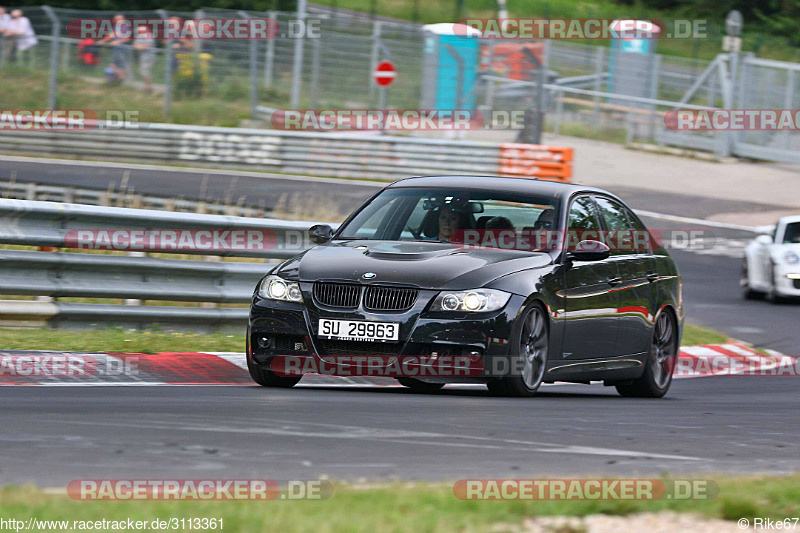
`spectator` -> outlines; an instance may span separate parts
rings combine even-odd
[[[191,53],[195,51],[195,45],[194,38],[190,36],[197,34],[195,23],[193,20],[187,20],[181,29],[181,33],[182,37],[173,42],[173,49],[177,52]]]
[[[37,44],[38,40],[30,22],[28,18],[23,16],[23,11],[16,9],[11,12],[11,20],[6,26],[4,32],[4,37],[10,38],[11,50],[12,55],[16,54],[18,60],[21,54]],[[8,47],[10,41],[5,39],[4,44]],[[7,58],[12,59],[8,55]]]
[[[134,42],[134,49],[138,51],[139,55],[139,65],[140,71],[145,83],[145,91],[149,92],[152,91],[152,70],[156,57],[154,34],[147,25],[142,24],[137,27],[136,38]]]
[[[113,31],[98,41],[98,44],[107,44],[112,47],[112,56],[110,65],[107,71],[110,75],[109,80],[123,82],[127,76],[128,60],[128,54],[127,43],[131,40],[132,32],[130,24],[123,15],[115,15],[113,18]]]
[[[13,46],[13,40],[5,35],[5,31],[11,21],[11,16],[7,13],[6,9],[0,6],[0,62],[3,62],[7,60],[7,54],[9,54]]]

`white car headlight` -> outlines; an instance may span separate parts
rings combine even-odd
[[[442,292],[437,296],[432,305],[431,311],[453,311],[486,312],[495,311],[500,309],[505,306],[511,295],[503,291],[492,289],[473,289],[462,291],[446,291]]]
[[[784,254],[783,258],[786,263],[793,264],[800,262],[800,258],[796,253],[792,251],[789,251]]]
[[[298,283],[285,280],[277,276],[271,275],[264,278],[261,283],[258,292],[260,297],[273,300],[295,302],[303,303],[302,293]]]

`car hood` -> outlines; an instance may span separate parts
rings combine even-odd
[[[455,247],[450,243],[351,241],[335,241],[311,249],[281,265],[276,273],[284,278],[302,281],[314,281],[322,279],[356,281],[368,283],[398,283],[433,289],[465,289],[483,286],[493,280],[517,271],[545,266],[551,263],[550,255],[544,253],[499,249],[466,250]],[[375,277],[363,278],[364,273],[373,273]]]

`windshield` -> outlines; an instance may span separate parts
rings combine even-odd
[[[399,189],[388,189],[375,198],[341,229],[337,239],[449,242],[473,242],[480,245],[492,247],[500,233],[514,235],[535,230],[557,230],[559,205],[553,196],[524,195],[513,193],[452,189],[403,188]],[[527,249],[540,249],[540,246],[531,246]]]
[[[800,243],[800,222],[795,222],[787,225],[784,234],[783,244]]]

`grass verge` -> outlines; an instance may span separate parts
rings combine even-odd
[[[222,518],[224,532],[293,531],[299,532],[376,531],[391,532],[496,531],[519,530],[523,520],[529,517],[558,515],[583,516],[594,514],[625,515],[642,512],[672,511],[697,513],[705,516],[735,521],[741,518],[769,517],[776,520],[798,515],[800,511],[800,474],[785,476],[707,477],[719,486],[719,494],[709,499],[637,501],[461,501],[454,496],[451,483],[395,483],[364,489],[346,485],[336,485],[331,499],[314,501],[190,501],[168,502],[124,501],[73,501],[65,495],[45,493],[33,486],[0,488],[0,516],[26,521],[30,516],[42,520],[69,520],[71,529],[73,520],[140,520],[150,522],[155,519],[184,518]]]
[[[245,352],[245,335],[244,328],[240,334],[221,333],[200,334],[160,331],[128,331],[120,329],[103,329],[88,331],[55,330],[46,328],[26,329],[16,329],[0,328],[0,348],[11,350],[47,350],[70,351],[147,353],[168,352],[218,352]]]
[[[45,328],[29,329],[16,329],[0,328],[0,348],[11,350],[42,350],[151,353],[162,352],[210,352],[221,351],[244,352],[244,331],[240,334],[219,333],[205,334],[184,333],[165,331],[130,331],[119,329],[103,329],[88,331],[53,330]],[[685,324],[682,345],[713,344],[723,343],[729,340],[727,336],[709,329],[691,324]]]

